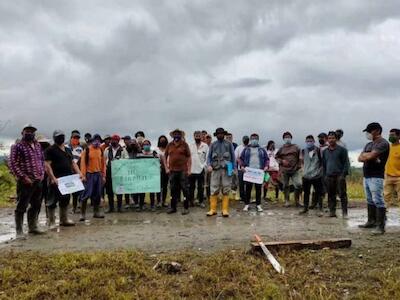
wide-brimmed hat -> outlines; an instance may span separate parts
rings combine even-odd
[[[41,134],[37,134],[36,137],[37,142],[42,143],[49,143],[50,145],[51,140],[46,137],[45,135]]]
[[[178,132],[181,133],[182,137],[185,137],[185,132],[184,131],[179,129],[176,129],[172,131],[168,134],[172,137],[173,137],[174,133]]]
[[[214,131],[214,136],[217,136],[218,134],[222,134],[226,135],[228,133],[225,129],[221,128],[217,128],[215,132]]]

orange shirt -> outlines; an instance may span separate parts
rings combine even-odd
[[[106,169],[104,156],[102,151],[100,147],[96,148],[91,145],[89,147],[89,151],[88,164],[86,164],[86,153],[87,149],[82,152],[81,159],[81,171],[84,176],[88,173],[92,173],[101,172],[104,177],[105,175]]]

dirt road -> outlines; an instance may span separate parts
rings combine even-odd
[[[361,208],[350,208],[348,220],[342,219],[338,210],[338,218],[317,217],[314,211],[310,211],[309,216],[298,216],[298,210],[293,208],[271,207],[266,206],[266,211],[257,214],[254,209],[246,213],[241,211],[239,206],[231,209],[231,218],[213,217],[205,217],[206,209],[192,208],[190,214],[185,216],[178,214],[168,215],[164,212],[129,212],[108,214],[105,219],[90,219],[85,222],[78,222],[79,215],[71,216],[77,223],[76,227],[59,228],[55,231],[49,231],[43,236],[28,236],[26,240],[20,241],[12,240],[15,232],[12,209],[0,209],[0,249],[5,250],[15,249],[24,250],[36,250],[48,252],[57,251],[84,251],[114,249],[137,249],[151,251],[156,253],[176,250],[191,249],[203,251],[210,251],[226,248],[247,248],[255,232],[263,236],[268,240],[313,239],[323,238],[351,237],[354,247],[362,247],[381,240],[400,239],[399,209],[395,208],[389,210],[388,219],[387,234],[383,237],[371,237],[369,231],[358,229],[357,225],[365,221],[366,210]],[[45,227],[44,213],[41,214],[40,224]]]

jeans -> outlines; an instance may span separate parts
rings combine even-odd
[[[374,205],[378,208],[385,208],[385,204],[383,196],[384,179],[382,178],[364,178],[364,191],[367,199],[367,203],[370,205]]]
[[[250,202],[252,189],[253,185],[255,186],[256,196],[256,205],[260,205],[261,204],[261,200],[262,184],[258,184],[247,182],[245,183],[246,195],[245,203],[247,206]]]
[[[309,203],[311,186],[313,186],[315,193],[316,204],[317,204],[320,210],[322,210],[322,199],[323,187],[322,178],[311,179],[303,178],[303,182],[304,202],[304,209],[307,210],[309,206]]]
[[[196,185],[196,181],[197,183],[197,197],[199,202],[203,204],[204,198],[204,170],[202,173],[198,174],[191,174],[189,177],[189,199],[190,203],[194,203],[194,197]]]
[[[187,209],[189,208],[189,202],[187,188],[187,177],[184,171],[171,171],[170,176],[170,184],[172,200],[171,203],[171,209],[176,210],[177,206],[178,199],[180,198],[181,191],[182,191],[185,198],[184,204],[184,208]]]
[[[347,193],[346,176],[341,176],[337,175],[339,176],[330,176],[326,177],[326,182],[328,194],[328,205],[331,212],[335,212],[336,210],[336,197],[339,193],[339,196],[341,200],[342,211],[347,213],[347,206],[348,202]]]

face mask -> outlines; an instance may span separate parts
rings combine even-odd
[[[321,145],[325,145],[325,140],[321,139],[319,141],[320,146]]]
[[[174,141],[177,142],[181,140],[181,136],[174,136]]]
[[[96,140],[92,142],[92,145],[96,148],[100,147],[100,141]]]
[[[151,146],[149,145],[144,145],[143,148],[144,152],[150,152],[151,148]]]
[[[256,139],[252,139],[250,142],[251,146],[254,147],[258,146],[259,141]]]
[[[161,147],[165,148],[168,144],[169,143],[165,140],[161,140],[159,143],[159,147]]]
[[[367,132],[366,133],[366,138],[369,140],[373,140],[373,137],[371,133]]]
[[[119,144],[120,143],[116,141],[112,141],[111,144],[113,148],[116,148]]]
[[[55,144],[59,145],[59,146],[63,144],[64,144],[65,138],[65,136],[63,135],[59,136],[58,136],[54,138],[54,140]]]
[[[195,140],[196,144],[200,144],[201,140],[200,138],[196,138]]]
[[[292,140],[292,138],[284,138],[284,143],[288,145],[289,144],[291,144]]]
[[[32,142],[34,140],[35,136],[35,134],[33,133],[24,133],[23,135],[23,139],[28,142]]]
[[[397,138],[393,136],[389,136],[389,139],[388,139],[391,144],[392,142],[392,144],[397,142],[399,140]]]
[[[306,142],[306,146],[309,150],[310,149],[314,148],[315,143],[313,142]]]

